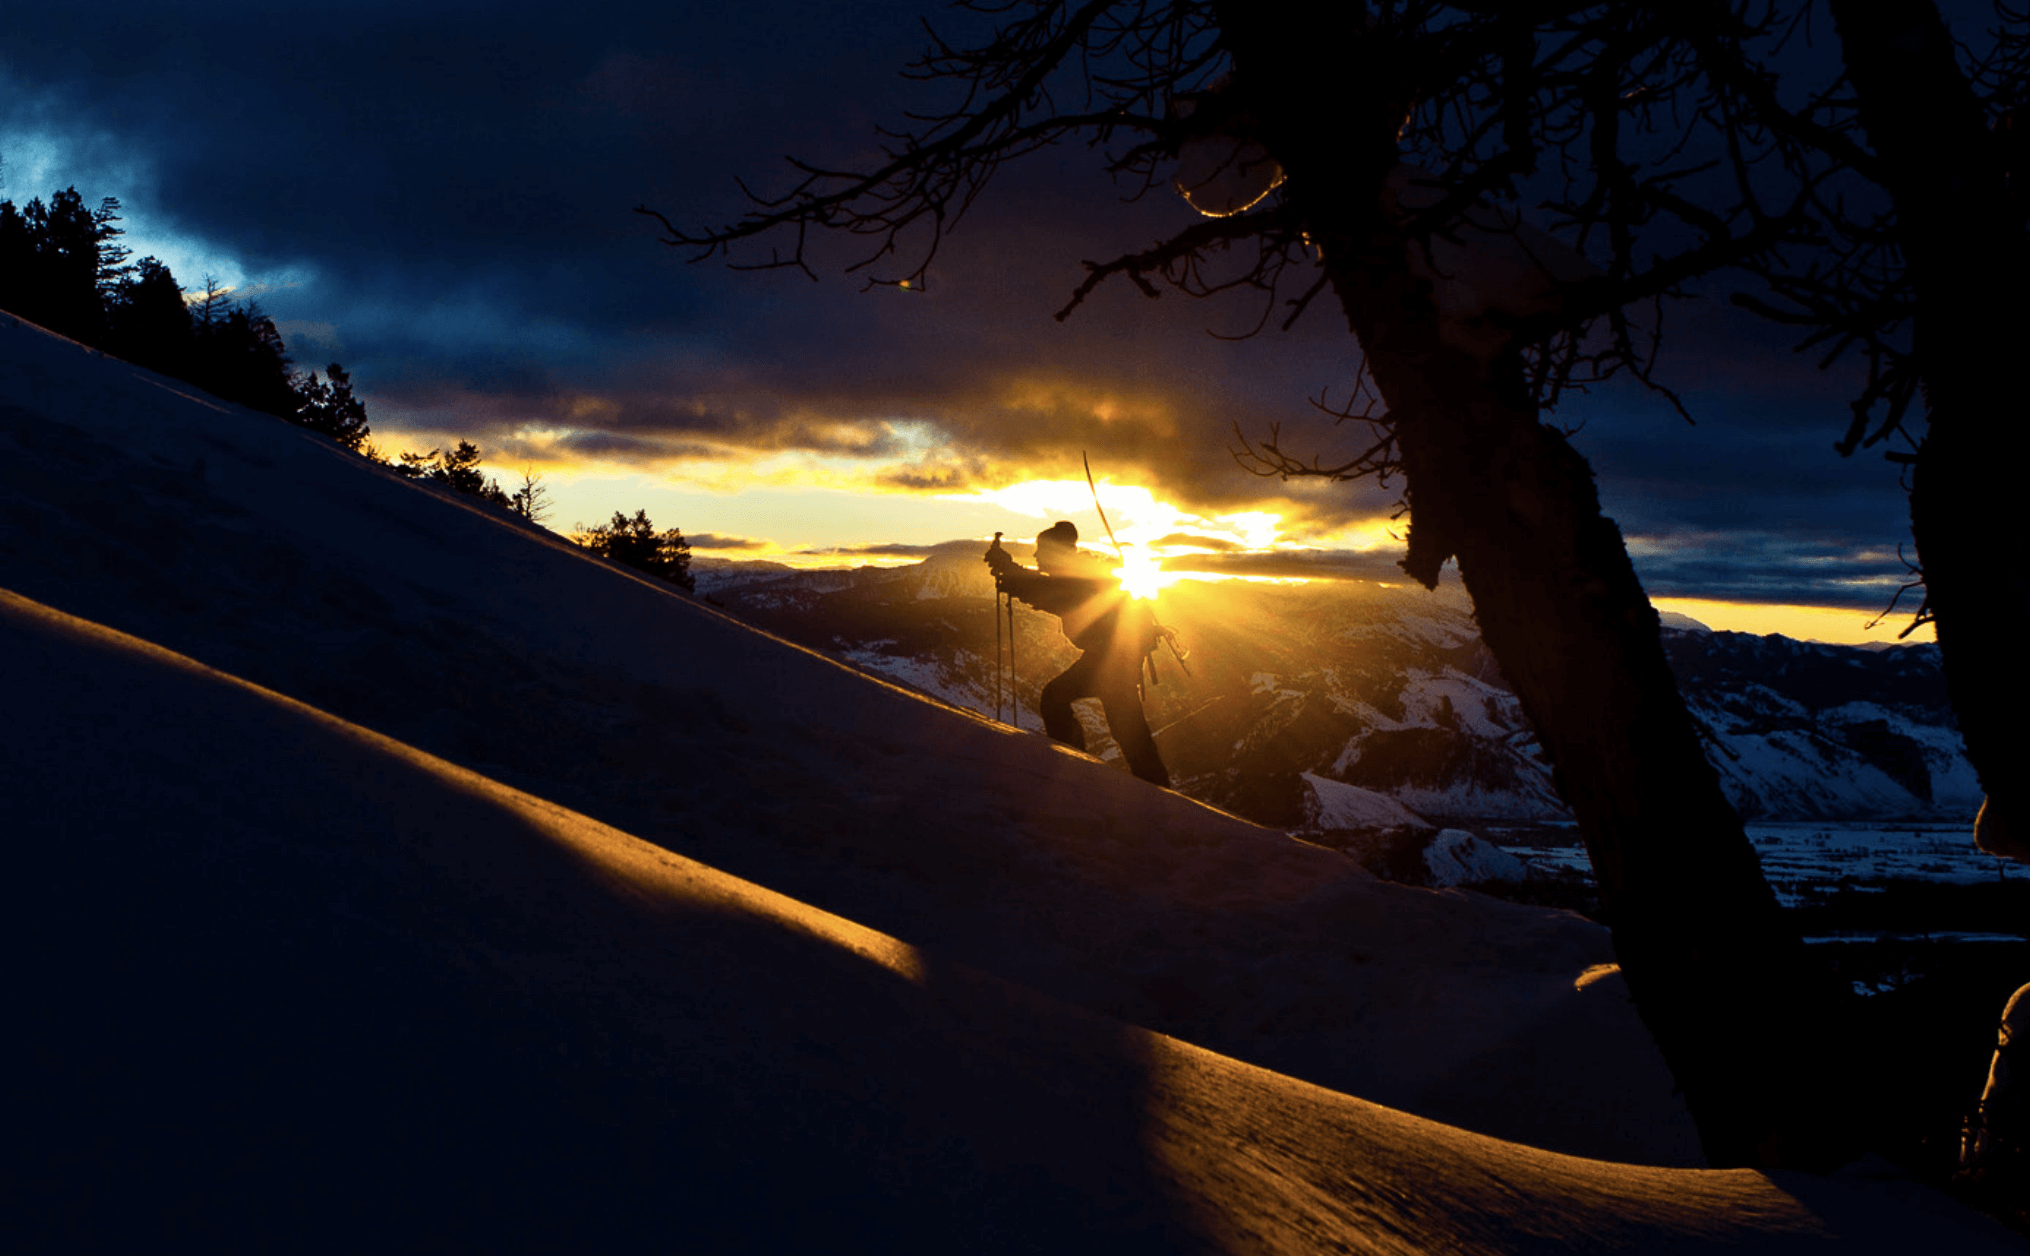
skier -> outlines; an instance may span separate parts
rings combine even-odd
[[[1085,697],[1100,698],[1109,728],[1133,774],[1165,788],[1171,779],[1155,745],[1141,706],[1140,683],[1143,659],[1158,643],[1158,630],[1152,612],[1131,599],[1098,561],[1077,551],[1077,528],[1068,521],[1057,522],[1036,537],[1036,572],[1020,566],[995,540],[983,558],[995,577],[997,589],[1060,618],[1065,635],[1083,652],[1080,658],[1043,688],[1039,705],[1048,734],[1080,751],[1086,749],[1085,731],[1071,708],[1074,700]]]

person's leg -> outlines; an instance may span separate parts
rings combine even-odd
[[[1039,706],[1046,732],[1054,739],[1083,752],[1087,747],[1085,731],[1071,705],[1074,700],[1092,695],[1093,654],[1081,656],[1071,667],[1044,686],[1039,698]]]
[[[1115,668],[1099,691],[1110,729],[1130,770],[1139,778],[1164,787],[1169,787],[1170,777],[1153,740],[1135,683],[1137,675]]]

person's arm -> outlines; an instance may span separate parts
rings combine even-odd
[[[1053,578],[1021,566],[997,542],[986,551],[984,560],[994,575],[997,589],[1042,610],[1055,612],[1057,599]]]
[[[996,569],[997,585],[1004,592],[1041,610],[1054,611],[1053,582],[1050,577],[1015,564],[1011,561],[1005,566]]]

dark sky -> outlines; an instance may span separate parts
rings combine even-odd
[[[1082,448],[1116,485],[1143,484],[1190,517],[1260,509],[1283,516],[1282,539],[1345,548],[1374,542],[1393,495],[1370,487],[1284,486],[1243,475],[1227,452],[1235,423],[1252,436],[1282,422],[1288,445],[1330,452],[1336,437],[1306,400],[1349,384],[1354,345],[1324,307],[1293,331],[1233,343],[1207,333],[1247,327],[1254,308],[1105,291],[1064,326],[1051,320],[1090,259],[1145,245],[1191,218],[1174,197],[1125,204],[1085,149],[1064,149],[1011,171],[949,241],[929,292],[867,291],[833,265],[818,285],[790,272],[746,273],[683,262],[631,208],[644,201],[686,225],[726,221],[743,207],[734,179],[779,189],[788,152],[841,163],[870,155],[874,127],[930,100],[894,73],[923,43],[914,3],[579,6],[367,2],[326,6],[110,0],[90,6],[10,6],[0,37],[0,194],[20,202],[72,183],[88,198],[121,197],[138,253],[161,252],[188,288],[208,269],[253,294],[284,329],[299,366],[342,360],[362,385],[384,448],[468,436],[502,469],[539,464],[578,518],[604,512],[606,493],[655,489],[690,533],[782,547],[825,540],[827,503],[840,507],[836,544],[921,543],[1003,525],[917,497],[853,513],[870,494],[994,489],[1024,480],[1077,480]],[[1879,608],[1899,580],[1907,519],[1893,469],[1872,454],[1836,457],[1849,377],[1826,377],[1787,351],[1781,331],[1732,317],[1712,298],[1671,312],[1665,376],[1686,394],[1696,428],[1638,389],[1613,387],[1562,406],[1653,595]],[[771,530],[768,509],[815,512]]]

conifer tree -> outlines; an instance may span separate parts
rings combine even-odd
[[[609,524],[593,526],[578,525],[573,539],[599,556],[658,577],[689,591],[695,589],[695,577],[690,574],[690,549],[679,529],[673,528],[658,532],[644,510],[638,510],[632,519],[617,511]]]
[[[513,502],[497,481],[487,478],[478,469],[483,452],[469,441],[461,440],[450,453],[434,448],[425,453],[402,452],[390,467],[403,477],[429,480],[503,508],[514,509]]]
[[[293,419],[300,425],[330,438],[348,450],[360,451],[371,434],[365,404],[353,395],[351,378],[339,363],[333,362],[327,368],[328,379],[321,382],[314,370],[298,387],[299,404]]]
[[[107,330],[106,349],[123,359],[171,376],[181,376],[189,367],[194,348],[193,321],[182,290],[167,265],[153,256],[142,259],[119,283],[106,308]]]
[[[100,245],[106,225],[85,207],[82,196],[72,187],[53,194],[47,207],[39,198],[31,201],[21,215],[29,243],[13,304],[13,311],[55,332],[91,344],[98,343],[103,327],[99,290]]]
[[[115,224],[121,220],[119,214],[121,203],[117,197],[104,197],[91,216],[96,229],[97,264],[96,273],[96,289],[102,307],[113,300],[134,269],[127,260],[131,255],[131,249],[115,241],[126,232]]]
[[[283,418],[294,419],[299,404],[286,347],[272,320],[254,303],[228,304],[212,281],[207,280],[207,294],[196,319],[196,351],[191,372],[185,377],[217,396]]]

